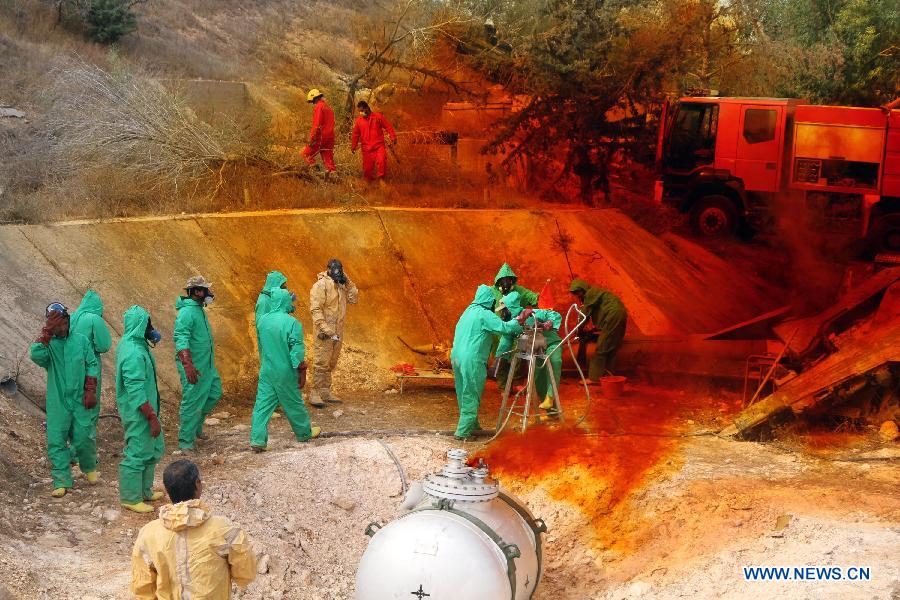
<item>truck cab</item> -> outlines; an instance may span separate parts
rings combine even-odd
[[[683,97],[665,118],[657,158],[661,179],[657,185],[657,197],[690,214],[692,226],[703,236],[721,236],[733,233],[752,216],[752,207],[765,202],[765,196],[779,192],[786,175],[787,142],[795,109],[805,101],[794,99],[707,97]]]
[[[900,100],[879,108],[810,105],[806,101],[795,99],[694,96],[681,98],[673,107],[665,106],[657,147],[657,167],[656,198],[690,214],[691,225],[702,236],[725,236],[748,224],[759,226],[770,220],[778,202],[802,202],[805,210],[815,210],[825,223],[845,222],[852,236],[866,238],[869,253],[900,253]]]

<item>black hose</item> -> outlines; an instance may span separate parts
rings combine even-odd
[[[350,430],[321,432],[317,438],[360,437],[395,436],[418,436],[422,435],[451,436],[455,436],[455,430],[408,429],[388,429],[384,430],[373,429],[369,430]],[[473,437],[486,437],[494,434],[494,430],[477,430],[470,435]]]

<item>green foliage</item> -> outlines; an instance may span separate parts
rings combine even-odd
[[[874,106],[890,101],[900,92],[900,5],[894,0],[797,0],[790,2],[781,0],[770,7],[766,28],[793,56],[790,70],[779,88],[784,94],[805,97],[814,102]]]
[[[549,165],[556,171],[535,173],[549,192],[571,174],[576,178],[584,201],[591,204],[595,190],[608,191],[607,164],[612,152],[624,146],[631,148],[647,147],[643,106],[661,93],[671,69],[677,46],[667,43],[655,23],[656,15],[646,16],[644,2],[633,0],[547,0],[526,29],[508,39],[509,52],[479,51],[472,63],[493,77],[502,77],[507,88],[530,99],[525,108],[508,118],[486,150],[500,149],[508,151],[506,165],[526,155],[533,164]],[[498,39],[503,38],[507,22],[498,18]]]
[[[86,12],[84,19],[89,37],[95,41],[104,44],[114,43],[126,35],[136,30],[137,26],[136,16],[131,9],[132,2],[128,0],[92,0]]]
[[[718,89],[721,95],[806,97],[815,102],[877,105],[893,99],[900,87],[900,3],[893,0],[471,0],[462,3],[477,24],[458,32],[457,54],[492,82],[503,84],[508,91],[529,97],[526,107],[505,120],[486,150],[507,150],[510,163],[525,155],[546,170],[538,175],[551,190],[572,174],[580,181],[583,199],[589,200],[592,188],[607,186],[606,164],[613,153],[623,150],[646,160],[657,127],[644,121],[643,114],[666,96],[679,96],[690,88]]]

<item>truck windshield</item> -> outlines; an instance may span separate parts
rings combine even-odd
[[[666,163],[669,168],[691,170],[699,166],[713,163],[716,136],[718,112],[718,105],[710,103],[681,103],[678,108],[670,131]]]

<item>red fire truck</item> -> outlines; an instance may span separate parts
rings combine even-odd
[[[874,252],[900,252],[900,117],[899,100],[881,108],[866,108],[812,105],[797,99],[753,98],[701,96],[683,98],[664,110],[657,149],[657,167],[661,177],[656,183],[656,198],[689,213],[694,230],[705,236],[728,235],[745,226],[755,226],[778,214],[779,202],[800,202],[830,218],[854,221]]]

